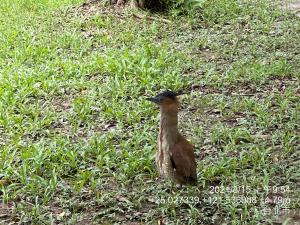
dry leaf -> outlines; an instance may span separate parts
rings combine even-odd
[[[66,213],[64,211],[62,212],[57,216],[58,218],[58,220],[60,220],[64,217]]]
[[[0,179],[0,186],[5,186],[9,184],[9,181],[7,180],[2,179],[1,181]]]

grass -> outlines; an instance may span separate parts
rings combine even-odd
[[[0,5],[0,185],[0,224],[39,224],[153,224],[160,222],[171,224],[263,224],[282,223],[287,224],[300,221],[299,186],[300,173],[299,128],[300,20],[295,16],[283,11],[271,1],[239,1],[219,0],[211,4],[207,1],[199,14],[177,16],[167,15],[172,23],[136,19],[129,11],[102,7],[100,2],[82,5],[81,0],[37,0],[15,1],[1,0]],[[190,93],[181,97],[180,129],[196,147],[199,182],[198,187],[190,187],[179,190],[171,190],[171,183],[159,178],[153,161],[156,146],[158,111],[144,99],[166,89],[185,90]]]

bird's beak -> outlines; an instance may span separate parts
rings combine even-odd
[[[159,99],[154,97],[155,98],[146,98],[146,100],[153,102],[157,104],[161,101]]]

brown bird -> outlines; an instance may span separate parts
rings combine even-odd
[[[163,177],[171,178],[174,182],[181,185],[184,184],[190,184],[195,185],[197,181],[196,165],[194,151],[194,147],[179,133],[178,126],[178,120],[179,102],[177,97],[180,93],[175,93],[171,91],[165,91],[152,98],[147,98],[147,100],[151,101],[159,105],[160,109],[160,121],[158,143],[158,150],[156,154],[156,164],[158,169],[160,173]]]

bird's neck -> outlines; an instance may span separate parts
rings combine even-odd
[[[160,141],[161,143],[167,146],[171,146],[176,143],[177,140],[179,135],[178,126],[178,110],[163,110],[162,108],[161,112],[160,125],[160,129],[159,133]]]

